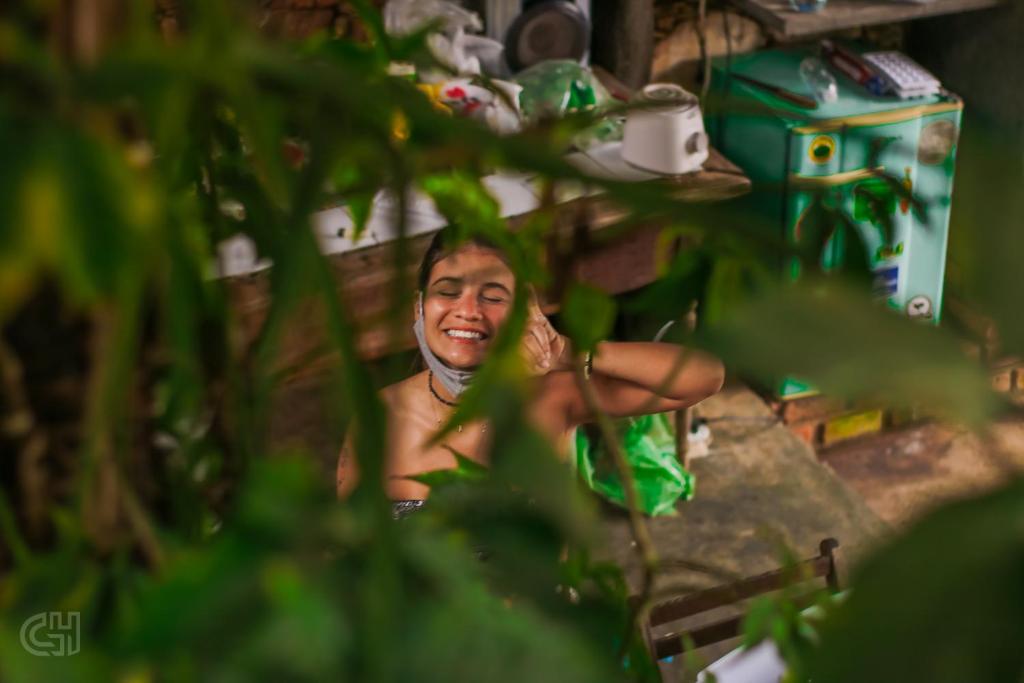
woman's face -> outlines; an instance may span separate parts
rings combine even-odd
[[[428,280],[423,300],[425,338],[430,349],[451,368],[470,369],[482,364],[492,342],[511,311],[515,281],[512,271],[493,249],[474,245],[468,245],[458,249],[435,264]]]

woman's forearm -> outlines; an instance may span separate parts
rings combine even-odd
[[[600,342],[593,355],[593,372],[628,381],[643,387],[666,398],[684,400],[708,396],[717,392],[724,382],[724,366],[719,360],[710,354],[694,349],[666,343],[648,342]]]

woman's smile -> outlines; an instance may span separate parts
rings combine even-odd
[[[465,328],[450,328],[443,331],[454,343],[471,344],[475,344],[485,340],[490,336],[480,330]]]

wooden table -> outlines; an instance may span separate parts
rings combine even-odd
[[[367,359],[376,359],[415,347],[411,328],[413,313],[411,304],[397,325],[387,315],[394,309],[393,296],[398,275],[394,263],[395,243],[387,243],[328,256],[338,289],[360,331],[358,343],[361,354]],[[657,278],[655,259],[657,239],[664,225],[655,223],[638,227],[619,237],[608,239],[611,227],[626,214],[622,209],[598,196],[580,198],[558,206],[560,230],[570,231],[574,222],[585,216],[595,246],[576,260],[574,276],[613,294],[627,292],[651,283]],[[337,360],[326,342],[322,317],[317,311],[318,302],[305,302],[286,324],[279,361],[287,377],[319,372]],[[681,199],[723,200],[744,194],[750,190],[750,182],[740,169],[713,149],[702,171],[671,179]],[[268,271],[227,279],[233,306],[239,315],[248,340],[254,339],[265,319],[269,308]],[[434,232],[409,238],[406,277],[410,288],[415,287],[415,273]],[[507,219],[512,229],[528,220],[530,213]]]
[[[780,39],[798,39],[838,30],[871,25],[893,23],[928,17],[990,8],[1002,4],[1002,0],[930,0],[923,2],[909,2],[894,0],[829,0],[825,8],[817,12],[799,12],[792,9],[788,0],[732,0],[735,4],[763,24]]]

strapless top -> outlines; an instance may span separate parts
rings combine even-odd
[[[419,510],[424,506],[426,500],[394,500],[392,503],[392,512],[394,520],[400,520]],[[486,561],[490,553],[484,546],[477,546],[473,548],[473,552],[477,559],[481,561]]]
[[[423,507],[425,500],[397,500],[392,502],[392,514],[394,519],[398,520],[418,510]]]

